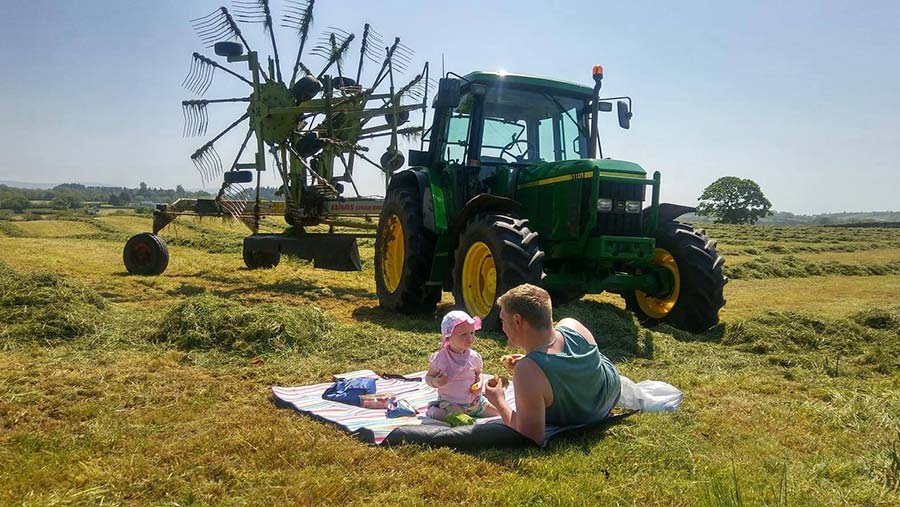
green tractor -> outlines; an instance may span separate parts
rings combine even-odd
[[[433,123],[426,135],[427,149],[409,151],[409,169],[393,174],[387,189],[376,236],[375,267],[377,294],[382,308],[405,313],[434,311],[443,291],[452,291],[457,305],[482,318],[486,328],[499,328],[498,297],[512,287],[528,282],[548,289],[556,305],[605,291],[620,294],[631,311],[646,325],[662,322],[687,331],[702,332],[719,323],[718,312],[724,303],[723,259],[704,232],[674,220],[695,208],[659,202],[660,173],[650,176],[636,163],[603,157],[598,132],[598,113],[611,112],[615,101],[620,127],[629,129],[632,109],[630,97],[599,98],[603,68],[596,66],[593,87],[535,77],[502,73],[478,72],[441,79],[434,103]]]

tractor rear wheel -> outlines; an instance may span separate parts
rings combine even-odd
[[[166,244],[159,236],[149,233],[141,233],[131,237],[127,242],[123,251],[123,260],[128,273],[147,276],[155,276],[164,272],[167,267],[169,259],[169,254]]]
[[[246,267],[251,270],[262,269],[271,269],[277,266],[280,261],[280,252],[276,251],[272,252],[265,251],[249,250],[245,247],[242,253]]]
[[[543,252],[539,249],[537,234],[529,229],[527,219],[504,215],[485,214],[478,216],[468,223],[461,235],[454,256],[453,281],[453,292],[457,306],[465,308],[468,313],[481,318],[485,330],[500,329],[499,309],[496,299],[511,288],[527,283],[540,285],[543,275]]]
[[[435,235],[424,227],[422,204],[418,192],[412,189],[402,187],[389,191],[384,201],[376,235],[374,264],[375,268],[376,291],[382,308],[390,311],[406,313],[433,312],[441,296],[441,286],[426,286],[430,273],[435,243]]]
[[[667,296],[653,297],[638,290],[623,295],[628,309],[632,311],[643,324],[650,326],[663,322],[676,328],[695,333],[706,331],[719,322],[718,310],[725,304],[723,289],[727,281],[723,274],[724,258],[717,254],[714,241],[709,239],[703,230],[695,230],[692,226],[671,221],[660,226],[656,237],[656,249],[652,263],[670,270],[674,281],[674,288]]]

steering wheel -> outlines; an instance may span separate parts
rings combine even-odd
[[[528,145],[527,140],[523,139],[520,139],[512,141],[501,149],[500,156],[501,158],[506,154],[511,158],[515,159],[517,162],[521,162],[527,154],[528,150]],[[519,150],[523,152],[519,155],[515,155],[510,152],[510,149],[521,143],[525,143],[525,150]]]

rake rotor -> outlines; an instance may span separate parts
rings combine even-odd
[[[248,85],[251,89],[248,97],[186,100],[182,102],[185,137],[204,136],[209,128],[209,108],[211,104],[247,102],[246,112],[195,151],[190,157],[205,184],[227,172],[216,200],[224,211],[247,224],[255,233],[259,223],[259,177],[268,155],[273,155],[289,212],[298,217],[315,217],[316,211],[298,212],[297,207],[339,197],[344,188],[337,181],[353,183],[352,172],[355,158],[371,163],[388,175],[399,167],[403,158],[397,148],[397,136],[409,138],[422,135],[423,127],[405,125],[411,111],[424,111],[433,82],[427,75],[427,63],[422,72],[404,84],[395,81],[412,63],[414,52],[397,38],[386,47],[382,36],[367,23],[363,26],[354,69],[345,74],[345,64],[357,35],[337,27],[328,27],[310,43],[315,0],[285,0],[280,25],[297,33],[299,46],[289,82],[283,80],[274,32],[273,14],[268,0],[233,0],[231,13],[225,6],[190,22],[204,46],[214,47],[218,56],[227,56],[229,63],[246,62],[251,76],[246,77],[199,53],[193,53],[190,68],[181,86],[201,97],[209,90],[217,70],[224,72]],[[262,24],[272,46],[272,55],[266,68],[244,38],[238,23]],[[232,164],[225,166],[214,144],[246,120],[248,129]],[[377,163],[365,154],[368,150],[359,141],[390,136],[390,147]],[[246,169],[256,169],[256,201],[250,215],[251,189],[243,184],[252,180]],[[365,61],[376,64],[375,76],[369,87],[362,83]],[[252,136],[256,138],[254,162],[240,162]],[[303,61],[305,55],[325,60],[318,72],[313,72]],[[339,164],[344,168],[343,176],[335,176],[334,171]],[[383,84],[390,86],[386,91],[375,91]],[[311,192],[319,197],[310,199],[302,197]]]

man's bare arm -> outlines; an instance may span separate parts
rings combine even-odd
[[[516,365],[513,380],[517,409],[507,424],[540,445],[544,444],[546,403],[544,393],[547,383],[547,379],[540,367],[528,358],[519,361]]]

